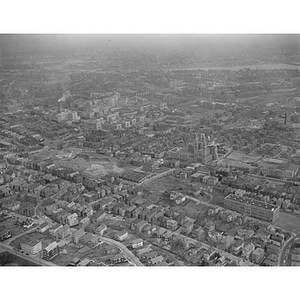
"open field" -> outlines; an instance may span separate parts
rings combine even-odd
[[[285,212],[280,212],[279,217],[276,221],[275,224],[277,226],[284,229],[289,231],[290,230],[296,233],[296,232],[300,231],[300,216],[296,216],[291,214],[283,213]]]
[[[8,218],[4,220],[0,223],[1,228],[2,226],[11,231],[13,237],[23,233],[32,228],[30,228],[28,229],[21,226],[15,225],[16,221],[16,219],[12,218]]]
[[[118,167],[116,162],[112,159],[106,157],[102,155],[94,153],[89,153],[85,154],[84,150],[77,148],[70,148],[63,151],[56,150],[50,149],[43,149],[40,151],[33,154],[34,157],[38,159],[45,159],[50,158],[54,160],[56,164],[60,167],[64,167],[73,168],[74,170],[84,172],[87,176],[99,178],[104,176],[109,173],[120,173],[124,171],[124,169]]]

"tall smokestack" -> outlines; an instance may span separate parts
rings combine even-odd
[[[285,116],[284,123],[286,126],[287,122],[288,113],[285,113]]]

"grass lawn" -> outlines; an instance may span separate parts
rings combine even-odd
[[[275,225],[286,230],[293,230],[291,231],[296,232],[300,231],[300,217],[282,212],[280,212],[279,216],[280,217],[276,220]]]

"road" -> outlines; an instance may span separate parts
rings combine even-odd
[[[150,183],[151,182],[154,180],[161,178],[173,173],[176,170],[174,169],[170,169],[166,171],[159,174],[155,175],[152,177],[142,182],[137,184],[137,186],[138,186]]]
[[[278,262],[278,266],[285,266],[286,261],[288,256],[288,252],[289,252],[291,246],[292,246],[296,239],[300,237],[300,232],[299,232],[294,236],[293,236],[288,240],[286,242],[282,248],[280,253],[279,255]]]
[[[45,266],[58,266],[53,263],[42,259],[41,259],[37,256],[28,256],[15,250],[11,246],[0,243],[0,250],[6,251],[15,255],[19,257],[27,260],[38,265]]]
[[[105,242],[109,244],[113,244],[120,248],[131,261],[137,266],[143,266],[143,265],[137,257],[125,246],[123,244],[116,241],[112,239],[100,236],[99,236],[101,241]]]
[[[56,224],[57,223],[53,221],[42,213],[40,209],[40,207],[42,204],[43,203],[39,203],[35,208],[35,214],[39,220],[41,224],[45,222],[49,224],[50,227]]]

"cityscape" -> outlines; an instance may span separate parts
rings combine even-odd
[[[119,267],[142,266],[153,267],[172,266],[245,267],[300,266],[300,35],[233,34],[207,35],[71,34],[0,34],[0,266],[115,266]]]

